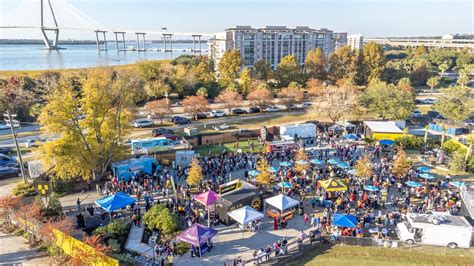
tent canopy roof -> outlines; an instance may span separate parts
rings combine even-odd
[[[235,220],[239,223],[244,225],[257,220],[264,218],[264,215],[256,210],[248,206],[244,206],[244,207],[228,212],[228,216]]]
[[[343,191],[347,190],[347,187],[341,180],[330,178],[331,179],[318,181],[325,190],[329,192],[339,191]]]
[[[204,206],[208,206],[216,202],[219,197],[219,195],[213,191],[212,190],[208,190],[210,191],[204,192],[194,196],[193,199],[198,202],[204,205]]]
[[[207,227],[196,223],[177,236],[177,240],[182,241],[195,246],[198,246],[203,243],[217,234],[217,230],[210,228]]]
[[[136,202],[136,199],[123,192],[118,192],[118,193],[96,200],[96,202],[95,203],[103,209],[110,212],[113,211],[117,210]]]
[[[364,121],[365,125],[372,131],[370,132],[381,133],[397,133],[402,134],[403,132],[395,123],[394,121]]]
[[[348,215],[336,213],[334,215],[333,221],[333,225],[336,226],[347,227],[352,228],[356,228],[357,226],[357,217],[353,215]]]
[[[282,211],[297,205],[299,204],[299,201],[287,196],[283,194],[280,194],[271,198],[266,199],[265,202],[270,205]]]

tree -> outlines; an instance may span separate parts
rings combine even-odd
[[[392,169],[392,173],[398,177],[401,178],[405,177],[408,173],[412,166],[412,162],[408,160],[406,154],[403,150],[402,148],[399,148],[397,152],[396,157],[394,161]]]
[[[362,54],[364,65],[367,69],[368,77],[367,75],[367,79],[370,83],[373,80],[380,78],[384,68],[385,64],[385,57],[383,49],[381,45],[374,42],[370,42],[364,46],[362,50]]]
[[[221,103],[223,107],[227,109],[229,114],[231,114],[231,109],[241,105],[243,98],[238,92],[227,89],[227,90],[221,92],[216,99],[216,102]]]
[[[324,54],[320,47],[315,50],[311,50],[307,53],[306,58],[304,64],[304,69],[308,76],[312,78],[323,80],[326,78],[326,60],[324,56]]]
[[[260,84],[257,88],[251,91],[247,97],[247,99],[252,101],[254,105],[258,106],[263,107],[271,103],[273,99],[273,94],[271,90],[264,84]]]
[[[249,92],[252,79],[251,78],[250,70],[247,68],[245,68],[240,74],[239,82],[240,86],[240,93],[244,96],[246,96]]]
[[[189,186],[194,186],[194,187],[199,185],[203,177],[202,172],[201,166],[199,165],[199,161],[195,158],[192,159],[191,166],[190,166],[188,175],[186,180]]]
[[[55,233],[53,232],[56,230],[61,232],[65,234],[66,235],[70,235],[74,230],[74,223],[71,217],[66,217],[62,219],[48,219],[44,221],[38,233],[42,239],[44,241],[50,245],[56,245],[57,238]]]
[[[161,80],[154,80],[146,83],[145,84],[144,88],[146,95],[150,98],[154,98],[163,97],[168,94],[171,90],[170,85]]]
[[[420,86],[426,84],[427,81],[430,76],[430,73],[428,69],[428,62],[424,60],[423,60],[421,61],[420,61],[414,65],[414,69],[411,73],[410,75],[410,79],[411,81],[414,86]]]
[[[4,221],[5,221],[7,230],[10,230],[12,223],[11,217],[14,212],[14,208],[18,205],[21,199],[21,197],[19,197],[11,195],[5,195],[1,197],[0,198],[0,215],[2,216]]]
[[[446,72],[449,68],[448,64],[444,63],[442,65],[441,63],[438,67],[440,72],[440,78],[442,79],[445,72],[445,70]]]
[[[198,96],[202,96],[206,98],[208,97],[208,95],[207,88],[203,87],[201,87],[197,90],[196,95]]]
[[[328,59],[327,64],[329,68],[327,72],[328,79],[333,83],[340,79],[345,78],[351,78],[354,73],[354,64],[355,54],[351,49],[349,45],[348,45],[337,48],[335,52],[330,54]]]
[[[444,94],[439,97],[438,98],[434,106],[435,110],[448,119],[452,121],[459,122],[466,120],[474,110],[474,98],[472,94],[470,89],[465,87],[453,87],[445,90]]]
[[[132,105],[133,92],[128,82],[128,77],[111,71],[102,69],[88,71],[83,84],[82,91],[78,92],[62,78],[57,88],[47,97],[47,102],[43,109],[39,118],[42,133],[59,137],[58,139],[42,144],[39,148],[44,169],[48,169],[59,178],[69,178],[79,176],[85,179],[98,179],[107,174],[111,161],[122,159],[127,152],[127,148],[122,142],[128,131],[131,116],[128,108]]]
[[[161,100],[156,100],[148,102],[145,105],[145,109],[149,111],[154,115],[152,116],[158,117],[160,120],[160,124],[163,124],[163,118],[173,113],[172,112],[168,99],[159,99]]]
[[[186,113],[187,112],[188,112],[192,114],[193,118],[197,120],[197,114],[203,112],[208,111],[209,109],[209,104],[207,100],[201,95],[197,96],[186,96],[184,100],[182,101],[182,105]]]
[[[371,178],[374,173],[374,165],[371,160],[367,157],[365,157],[356,161],[355,170],[356,173],[355,174],[356,176],[362,178],[367,179]]]
[[[153,230],[157,229],[163,234],[170,234],[176,231],[178,222],[176,215],[172,214],[168,208],[161,204],[159,204],[154,206],[148,211],[144,214],[143,218],[143,222],[147,225],[147,227]]]
[[[405,77],[399,80],[397,84],[397,87],[406,91],[413,94],[415,93],[415,89],[413,87],[409,78]]]
[[[271,176],[268,170],[268,164],[264,157],[262,157],[258,162],[256,169],[259,173],[256,177],[256,182],[264,186],[269,185],[271,180]]]
[[[439,85],[439,77],[435,76],[434,76],[430,78],[429,78],[427,82],[427,85],[430,86],[431,93],[433,93],[433,89],[437,86]]]
[[[305,147],[300,147],[297,151],[294,156],[294,159],[296,163],[295,170],[300,173],[302,173],[304,170],[309,169],[308,156],[305,151],[304,148]],[[304,161],[307,163],[303,164],[298,163],[298,161],[299,161]]]
[[[362,104],[369,112],[378,116],[383,119],[398,120],[402,119],[403,120],[409,117],[415,108],[414,101],[414,94],[405,90],[400,89],[390,84],[388,84],[381,82],[370,83],[362,97]]]
[[[251,73],[252,73],[252,75],[255,79],[260,80],[266,81],[272,78],[273,73],[271,65],[265,60],[262,59],[262,60],[257,61],[254,65],[254,67]]]
[[[448,162],[448,166],[451,173],[455,175],[459,174],[464,172],[466,168],[466,162],[464,156],[464,155],[461,150],[456,150],[451,156],[451,157]]]
[[[457,82],[457,84],[464,88],[464,86],[465,88],[470,79],[469,78],[466,71],[465,72],[464,70],[459,72],[459,76]]]
[[[364,60],[363,56],[362,51],[356,51],[353,57],[353,59],[351,63],[351,70],[349,78],[351,79],[354,84],[359,85],[363,85],[367,84],[368,80],[368,75],[370,70],[365,63]],[[377,74],[378,73],[374,73],[374,78],[376,78]],[[378,68],[377,71],[379,71]]]
[[[303,83],[303,77],[300,65],[299,65],[295,56],[293,55],[288,55],[283,57],[277,67],[275,74],[278,81],[279,87],[287,87],[291,82],[295,81],[301,84]]]
[[[19,120],[28,120],[29,112],[29,108],[33,102],[33,96],[30,91],[25,89],[25,80],[20,78],[15,77],[11,77],[3,84],[0,83],[0,110],[1,114],[7,110],[13,114],[17,114]]]
[[[288,107],[291,105],[299,103],[303,101],[304,97],[304,93],[302,89],[297,87],[287,87],[282,89],[281,89],[278,95],[281,104],[282,104]]]
[[[49,196],[44,212],[44,215],[48,217],[58,217],[62,216],[62,207],[61,202],[60,202],[58,193],[54,192]]]
[[[82,238],[82,242],[89,246],[75,246],[74,254],[72,257],[72,265],[91,265],[97,263],[98,261],[105,260],[107,256],[106,254],[110,253],[112,250],[112,248],[104,243],[102,237],[95,235],[89,237],[85,232]]]
[[[328,116],[333,122],[337,122],[345,116],[349,115],[353,111],[357,104],[357,95],[356,91],[351,88],[341,88],[332,86],[324,89],[319,97],[314,100],[313,111],[318,114],[323,114]]]
[[[240,53],[238,50],[227,50],[223,55],[219,63],[218,68],[220,77],[220,81],[223,86],[227,87],[225,86],[239,77],[239,73],[242,66],[242,61]]]
[[[322,92],[324,88],[323,83],[323,81],[316,79],[310,78],[306,83],[306,87],[307,93],[310,98],[314,98],[320,95],[321,95]]]
[[[419,46],[415,48],[413,56],[416,58],[417,57],[421,57],[425,56],[428,52],[428,51],[425,46],[421,45],[422,46]]]

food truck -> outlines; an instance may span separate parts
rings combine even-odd
[[[274,153],[282,152],[287,150],[294,149],[297,147],[296,143],[293,141],[271,141],[273,142],[268,142],[266,146],[266,151],[269,152],[276,152]]]
[[[425,214],[408,213],[408,214],[404,216],[403,222],[397,224],[396,231],[400,239],[410,244],[418,243],[453,248],[459,247],[464,248],[469,248],[472,236],[472,226],[463,216],[452,216],[447,213]]]
[[[155,158],[148,156],[143,156],[141,157],[137,157],[122,161],[112,163],[111,168],[113,176],[117,178],[118,181],[127,181],[131,178],[132,174],[144,173],[152,175],[155,171],[160,169],[160,165]]]

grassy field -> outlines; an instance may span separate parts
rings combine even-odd
[[[312,251],[295,258],[284,265],[378,265],[469,265],[473,265],[474,259],[474,251],[471,249],[457,249],[453,250],[441,247],[422,246],[410,249],[409,248],[389,249],[378,247],[367,247],[343,245],[337,245],[333,246],[329,245],[315,245]]]
[[[198,146],[194,151],[202,155],[206,155],[210,153],[212,155],[216,155],[221,154],[225,151],[230,152],[234,152],[236,151],[234,147],[235,143],[236,142],[231,142],[233,143],[226,143],[221,145],[217,144],[209,145],[204,145]],[[247,141],[241,141],[240,140],[238,148],[242,150],[242,152],[246,152],[250,151],[249,145]],[[253,151],[257,151],[259,152],[263,150],[263,145],[257,141],[254,141],[254,147]]]

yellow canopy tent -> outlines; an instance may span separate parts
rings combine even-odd
[[[322,180],[318,181],[323,188],[328,192],[343,191],[347,190],[347,186],[340,180],[331,178],[327,180]]]

